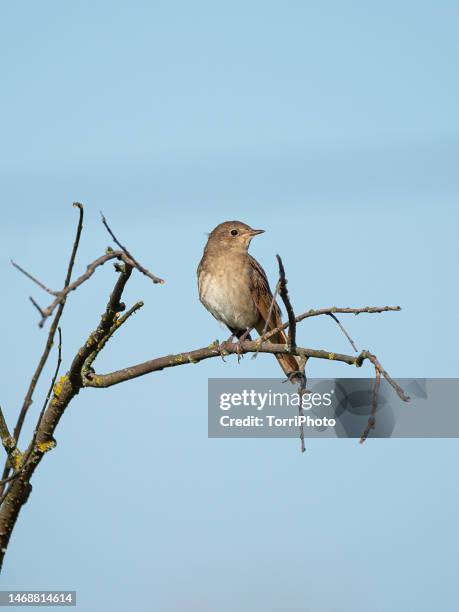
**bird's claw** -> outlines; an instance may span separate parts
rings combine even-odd
[[[236,352],[238,364],[240,363],[241,358],[243,358],[242,348],[242,344],[241,340],[239,340],[235,343],[236,345]]]
[[[235,347],[235,351],[230,351],[236,353],[238,362],[238,364],[243,356],[242,349],[242,341],[232,334],[228,339],[220,344],[218,348],[221,356],[222,360],[225,361],[224,357],[230,354],[227,349],[229,344],[231,347]],[[236,338],[236,342],[232,341]]]
[[[227,341],[223,341],[222,343],[218,345],[218,350],[220,354],[222,361],[226,363],[225,356],[229,354],[226,349]]]

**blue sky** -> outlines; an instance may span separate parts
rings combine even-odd
[[[240,3],[223,6],[208,2],[43,2],[0,6],[2,146],[0,150],[0,190],[2,203],[1,279],[8,291],[2,302],[4,357],[0,400],[10,423],[19,407],[45,338],[27,297],[31,294],[45,305],[47,298],[8,265],[10,256],[57,289],[62,283],[76,220],[73,200],[85,202],[87,221],[76,268],[78,273],[110,243],[99,217],[100,208],[137,258],[168,282],[158,287],[136,275],[127,289],[126,302],[145,301],[145,307],[110,344],[97,365],[103,372],[167,353],[204,346],[226,334],[198,302],[195,274],[208,231],[221,221],[236,218],[267,231],[253,241],[251,250],[275,282],[277,252],[284,257],[294,308],[401,304],[402,312],[344,320],[359,348],[371,348],[394,376],[457,377],[456,344],[458,183],[458,5],[454,2]],[[261,355],[257,360],[216,360],[155,374],[105,391],[85,390],[73,402],[57,430],[57,448],[42,462],[11,542],[2,577],[4,588],[77,589],[81,610],[243,611],[394,612],[410,609],[449,612],[458,606],[452,558],[456,557],[458,497],[452,483],[459,451],[456,440],[369,440],[363,447],[350,440],[311,440],[303,457],[293,440],[208,440],[207,435],[207,379],[211,376],[277,376],[276,360]],[[108,266],[69,300],[63,322],[64,367],[97,321],[115,276]],[[346,340],[328,320],[304,321],[298,333],[302,345],[347,352]],[[344,365],[317,362],[310,365],[310,376],[352,375]],[[32,412],[37,415],[49,378],[42,382]]]

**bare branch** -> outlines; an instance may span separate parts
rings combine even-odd
[[[295,349],[296,345],[296,318],[289,297],[287,287],[287,280],[285,275],[285,271],[281,257],[276,255],[279,267],[279,293],[282,299],[288,314],[288,342],[290,349]]]
[[[369,434],[370,430],[375,429],[375,417],[377,406],[378,396],[379,392],[380,384],[381,371],[375,365],[375,381],[372,398],[371,414],[370,415],[367,426],[360,439],[360,443],[364,443]]]
[[[74,281],[65,286],[61,291],[47,291],[56,297],[48,307],[42,309],[32,297],[30,299],[33,304],[38,310],[41,316],[39,326],[43,327],[46,321],[52,314],[56,308],[69,293],[77,289],[78,287],[91,278],[97,268],[103,265],[108,261],[115,259],[122,261],[137,269],[143,274],[152,279],[155,283],[164,284],[164,280],[158,278],[141,265],[132,255],[128,250],[121,246],[121,250],[113,250],[110,248],[106,253],[87,265],[86,271]],[[13,263],[18,269],[42,287],[46,287],[41,282],[26,271]],[[113,238],[113,235],[104,217],[103,216],[103,221]],[[119,245],[118,241],[115,237],[114,241]]]
[[[392,311],[401,311],[401,306],[385,306],[381,307],[346,308],[338,307],[333,307],[316,310],[312,309],[294,318],[297,323],[307,318],[324,315],[328,315],[338,313],[359,315],[357,314],[367,313],[371,314]],[[290,323],[287,322],[282,325],[264,334],[259,340],[264,341],[268,339],[282,330],[284,330],[289,327]]]
[[[139,270],[143,274],[149,278],[155,283],[164,284],[165,282],[164,280],[156,276],[148,270],[141,265],[133,256],[128,250],[127,248],[120,243],[109,226],[102,212],[101,211],[102,223],[106,228],[113,240],[117,245],[125,254],[129,260],[131,260],[131,265]]]
[[[308,357],[298,358],[300,376],[296,378],[299,379],[298,393],[300,397],[299,409],[299,417],[305,416],[304,407],[303,409],[302,400],[303,396],[307,393],[306,389],[307,379],[305,371],[305,367],[307,363]],[[301,452],[304,453],[306,449],[305,445],[304,426],[302,423],[300,426],[300,444]]]
[[[406,402],[410,401],[410,397],[406,395],[402,388],[396,383],[382,366],[375,355],[364,349],[356,359],[356,365],[359,366],[367,359],[371,362],[380,373],[395,390],[397,394],[402,400]]]
[[[244,341],[238,343],[226,342],[221,345],[216,342],[207,347],[177,354],[157,358],[106,374],[94,374],[91,379],[84,382],[85,386],[100,388],[108,387],[157,371],[186,364],[195,364],[210,358],[221,357],[222,353],[226,355],[235,354],[242,354],[259,352],[274,354],[292,354],[302,358],[312,358],[336,361],[360,367],[367,358],[375,365],[376,357],[367,351],[362,351],[358,357],[322,350],[298,347],[292,350],[283,344],[262,343],[261,347],[258,341]],[[402,400],[409,401],[408,397],[403,392],[399,386],[378,363],[377,367]]]
[[[40,314],[43,319],[45,315],[45,314],[43,310],[40,306],[35,300],[32,296],[29,296],[29,299],[33,305],[38,311]]]
[[[68,375],[72,385],[76,388],[83,386],[84,372],[84,367],[87,360],[95,350],[97,355],[97,347],[104,339],[109,334],[118,313],[122,310],[121,303],[121,297],[124,290],[125,286],[131,275],[133,267],[125,263],[120,270],[120,275],[111,294],[104,313],[97,328],[90,335],[86,343],[82,346],[73,360]]]
[[[357,348],[353,340],[339,320],[333,313],[328,313],[331,318],[337,323],[343,333],[349,341],[355,352],[358,352]]]
[[[21,410],[14,432],[14,437],[18,440],[26,414],[32,402],[32,398],[34,391],[47,360],[54,341],[54,337],[65,306],[65,295],[60,302],[59,308],[53,321],[42,356],[32,379]],[[73,245],[70,257],[64,284],[64,288],[69,285],[77,251],[79,244],[83,225],[84,213],[82,204],[76,202],[72,205],[79,209],[79,217],[76,234]]]
[[[62,291],[55,293],[56,299],[46,308],[42,310],[40,309],[42,315],[42,319],[38,325],[42,328],[46,320],[53,313],[55,309],[70,292],[75,290],[86,281],[90,279],[98,267],[103,265],[108,261],[115,259],[122,260],[124,256],[123,251],[114,251],[110,249],[110,251],[88,264],[85,272],[73,282],[68,284]]]
[[[84,378],[91,379],[92,375],[91,370],[92,365],[99,354],[112,336],[126,321],[129,317],[140,309],[144,304],[141,300],[132,306],[122,317],[115,317],[114,323],[104,337],[100,341],[97,346],[87,358],[84,363],[82,369],[82,374]]]
[[[54,448],[55,444],[53,434],[65,410],[71,401],[83,386],[82,367],[86,359],[98,344],[110,330],[121,307],[121,298],[125,285],[131,274],[132,268],[129,264],[124,264],[109,299],[106,309],[101,318],[97,329],[90,334],[88,339],[73,359],[69,372],[60,378],[58,382],[54,384],[52,396],[48,403],[37,428],[36,433],[25,454],[27,461],[22,462],[19,470],[12,480],[8,489],[0,499],[0,567],[4,557],[12,531],[22,506],[27,500],[31,489],[30,480],[45,453]],[[62,307],[62,303],[53,321],[53,325]]]
[[[50,294],[54,296],[56,295],[56,293],[45,285],[39,280],[31,274],[24,269],[22,267],[12,260],[10,260],[12,265],[27,277],[34,282],[45,291]]]
[[[65,296],[64,296],[56,313],[49,331],[44,350],[37,367],[33,375],[23,402],[14,431],[14,437],[17,443],[21,432],[25,418],[32,402],[35,389],[48,358],[53,344],[56,331],[65,306]],[[79,202],[73,205],[79,209],[79,218],[76,233],[69,262],[64,287],[69,285],[74,263],[80,240],[83,223],[84,214],[83,207]],[[6,463],[2,475],[2,481],[9,476],[9,467]],[[0,483],[0,495],[3,493],[4,485]]]

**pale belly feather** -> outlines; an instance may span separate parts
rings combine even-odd
[[[246,282],[242,282],[242,278],[237,278],[229,271],[224,270],[216,274],[211,274],[202,272],[199,279],[200,299],[203,304],[212,314],[216,319],[222,322],[230,328],[237,330],[253,329],[258,321],[259,315],[254,303],[249,287],[248,278]]]

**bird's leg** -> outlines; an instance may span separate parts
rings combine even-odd
[[[250,332],[251,330],[249,327],[244,330],[239,330],[230,328],[231,333],[230,337],[219,346],[220,352],[222,357],[227,354],[225,351],[225,345],[232,344],[234,339],[236,339],[236,352],[238,359],[238,364],[242,356],[242,348],[241,343],[247,339],[251,340]]]
[[[243,357],[242,350],[242,342],[247,339],[251,340],[250,332],[250,328],[246,328],[246,330],[242,333],[236,334],[237,338],[238,338],[236,346],[236,351],[238,362],[239,363],[241,358]]]
[[[236,335],[233,331],[230,336],[227,340],[222,342],[219,346],[220,355],[223,361],[225,361],[224,356],[228,354],[225,350],[226,345],[232,343],[234,338],[236,337]]]

